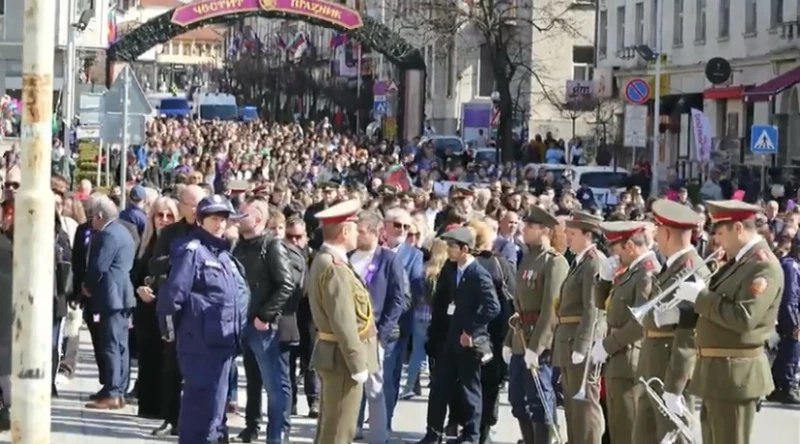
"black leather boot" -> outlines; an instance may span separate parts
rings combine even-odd
[[[429,429],[424,437],[419,441],[415,444],[441,444],[442,440],[441,434]]]
[[[518,419],[519,426],[522,437],[522,444],[535,444],[535,437],[534,424],[529,420]],[[550,444],[549,442],[545,442],[545,444]]]

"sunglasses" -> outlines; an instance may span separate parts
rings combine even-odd
[[[7,188],[16,190],[17,189],[20,187],[20,183],[16,182],[5,182],[5,187]]]
[[[164,219],[174,219],[174,215],[172,213],[168,212],[160,212],[153,215],[157,218]]]
[[[399,222],[392,222],[392,224],[396,229],[400,229],[408,231],[410,229],[410,225],[406,224],[403,224]]]
[[[419,237],[420,235],[420,233],[418,232],[410,232],[406,234],[408,235],[406,236],[411,237]]]
[[[285,234],[286,239],[292,241],[297,241],[302,239],[303,238],[303,234],[287,234],[289,233]]]

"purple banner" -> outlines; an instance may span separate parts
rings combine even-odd
[[[386,81],[379,80],[379,81],[374,82],[373,89],[373,95],[378,96],[385,96],[386,94],[388,85]]]
[[[278,11],[305,16],[322,20],[346,29],[353,29],[360,28],[363,24],[361,16],[357,11],[343,5],[323,0],[206,0],[175,8],[172,18],[173,23],[184,26],[207,19],[227,14],[262,10],[266,12],[271,11]]]
[[[490,126],[491,116],[492,108],[491,110],[491,105],[465,104],[462,109],[463,113],[462,117],[463,121],[463,128],[486,128]]]

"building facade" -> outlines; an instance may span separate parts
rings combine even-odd
[[[77,23],[84,11],[89,11],[90,20],[84,31],[77,33],[76,44],[80,59],[89,63],[98,57],[98,51],[103,51],[108,45],[109,18],[110,8],[107,2],[99,0],[74,0],[76,4],[75,16],[70,19],[67,15],[68,0],[57,0],[55,12],[56,16],[55,43],[56,49],[54,67],[54,90],[60,90],[62,85],[66,57],[65,53],[69,24]],[[16,96],[20,95],[22,82],[22,66],[23,16],[24,0],[0,0],[0,93],[4,92]],[[80,63],[77,69],[83,69]]]
[[[703,167],[697,160],[689,115],[691,108],[700,109],[709,117],[714,137],[714,160],[721,168],[741,164],[761,165],[762,157],[750,155],[750,128],[755,124],[775,124],[780,130],[779,154],[773,161],[782,165],[800,160],[800,117],[796,84],[800,79],[797,20],[787,21],[787,17],[800,17],[798,2],[787,0],[600,0],[598,4],[597,49],[597,77],[608,79],[615,97],[622,101],[626,84],[634,78],[644,78],[650,82],[653,96],[654,63],[644,61],[635,48],[644,45],[658,54],[656,24],[662,22],[661,135],[657,148],[658,172],[664,175],[673,166],[683,175],[695,176]],[[730,77],[723,84],[712,84],[706,76],[706,65],[715,56],[727,60],[731,67]],[[662,18],[657,16],[658,1],[664,1]],[[649,124],[652,125],[653,107],[651,100]]]
[[[575,117],[575,135],[589,135],[593,130],[591,119],[581,113],[577,114],[562,110],[567,98],[567,81],[574,80],[591,81],[593,77],[594,55],[594,38],[596,9],[593,1],[575,1],[547,0],[531,7],[529,2],[517,2],[520,6],[499,15],[514,14],[519,20],[508,20],[513,26],[514,40],[521,50],[516,51],[514,64],[519,66],[511,87],[515,106],[514,127],[517,134],[527,127],[529,136],[550,132],[557,138],[568,140],[573,136],[573,117]],[[495,88],[495,80],[485,40],[481,32],[466,20],[468,14],[461,11],[465,23],[454,36],[434,33],[418,33],[414,27],[403,26],[401,16],[399,28],[408,40],[423,50],[427,68],[425,112],[440,134],[452,134],[459,129],[462,105],[474,101],[490,101]],[[546,27],[547,20],[534,16],[543,12],[560,15],[566,26],[555,26],[549,31],[537,31],[532,24],[536,23]],[[407,10],[412,11],[416,8],[413,0],[408,0]],[[503,1],[495,0],[496,7],[507,7]]]

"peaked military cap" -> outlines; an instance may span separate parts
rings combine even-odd
[[[609,243],[624,241],[635,235],[644,233],[648,224],[647,222],[633,221],[615,221],[611,222],[602,222],[598,225],[602,231],[604,236]]]
[[[524,222],[528,224],[536,224],[551,228],[556,226],[559,224],[559,220],[555,216],[549,212],[537,206],[534,206],[529,209],[528,215],[524,218]]]
[[[455,185],[453,193],[453,198],[460,198],[473,197],[475,194],[475,190],[468,187],[456,186]]]
[[[394,196],[398,194],[400,190],[396,185],[390,184],[382,184],[377,188],[377,192],[382,195],[387,196]]]
[[[685,205],[671,200],[663,199],[659,199],[652,203],[651,209],[654,222],[658,224],[677,229],[690,230],[696,229],[703,220],[702,215]]]
[[[565,221],[565,225],[570,228],[572,228],[599,233],[603,232],[601,231],[599,224],[605,220],[601,217],[588,212],[580,210],[576,210],[571,213],[571,218]]]
[[[326,192],[331,191],[337,191],[339,188],[339,184],[336,183],[331,181],[327,181],[323,182],[320,182],[317,186],[317,188],[321,190]]]
[[[446,241],[454,242],[468,247],[472,250],[475,246],[475,236],[473,230],[467,227],[459,227],[444,233],[439,237],[443,240]]]
[[[340,202],[315,214],[314,217],[320,221],[322,225],[334,225],[349,222],[353,222],[357,220],[356,214],[361,210],[361,202],[357,199],[353,199]]]
[[[754,218],[763,211],[761,207],[741,201],[735,200],[720,200],[718,201],[706,201],[707,210],[713,223],[724,222],[739,222]]]

